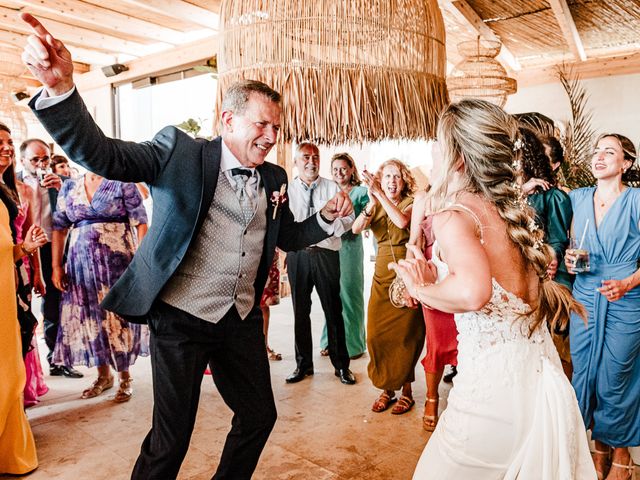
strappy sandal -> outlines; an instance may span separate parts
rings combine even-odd
[[[424,430],[429,432],[433,432],[437,426],[438,420],[438,415],[433,416],[424,414],[422,420]],[[436,404],[435,407],[437,413],[439,398],[427,398],[425,402],[425,412],[428,403],[432,403]]]
[[[613,467],[624,469],[628,471],[628,475],[627,480],[636,480],[636,471],[633,459],[630,459],[628,465],[621,464],[614,462],[611,463],[611,469],[615,468]]]
[[[132,389],[131,384],[133,380],[130,376],[128,378],[120,380],[119,386],[118,390],[115,395],[114,400],[117,403],[123,403],[129,401],[132,396]]]
[[[266,347],[267,351],[269,360],[278,361],[282,360],[282,356],[281,354],[276,352],[268,346]]]
[[[112,388],[114,383],[114,376],[98,376],[98,378],[93,382],[91,386],[83,391],[81,397],[82,399],[86,399],[93,398],[101,394],[106,390]]]
[[[391,413],[395,415],[399,415],[404,414],[411,410],[411,408],[416,404],[413,398],[403,395],[402,394],[396,405],[392,409]]]
[[[372,406],[371,410],[374,412],[379,413],[384,411],[388,409],[391,404],[397,401],[396,397],[390,395],[384,390],[377,399]]]
[[[605,468],[606,468],[610,467],[609,462],[610,464],[610,450],[604,451],[596,449],[592,452],[592,456],[600,455],[601,456],[605,456],[606,460],[607,460],[606,463]],[[603,471],[599,471],[596,467],[597,480],[604,480],[605,476],[605,472]],[[594,467],[595,465],[595,460],[594,462]]]

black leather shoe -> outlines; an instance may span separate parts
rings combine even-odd
[[[443,381],[446,383],[451,383],[453,382],[453,378],[457,375],[457,367],[455,366],[450,366],[450,369],[448,373],[443,376]]]
[[[296,383],[302,380],[307,376],[310,376],[314,374],[313,368],[302,369],[296,368],[292,374],[285,379],[286,383]]]
[[[64,376],[70,378],[83,378],[84,376],[82,373],[74,369],[74,368],[61,365],[52,365],[49,372],[51,376]]]
[[[354,376],[352,372],[348,369],[336,369],[335,372],[335,376],[339,377],[341,383],[348,385],[352,385],[356,383],[355,377]]]

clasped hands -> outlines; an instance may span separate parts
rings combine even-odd
[[[388,268],[394,271],[402,280],[406,287],[406,294],[407,306],[413,308],[417,307],[419,301],[428,308],[431,308],[420,300],[417,288],[427,285],[435,283],[437,279],[437,269],[433,262],[426,259],[422,251],[416,245],[407,245],[407,249],[413,256],[414,258],[402,259],[397,262],[392,262],[388,264]]]

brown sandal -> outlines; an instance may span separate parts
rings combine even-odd
[[[372,406],[371,410],[374,412],[379,413],[384,411],[388,409],[391,404],[397,401],[395,397],[390,395],[384,390],[377,399]]]
[[[132,389],[131,384],[133,380],[130,376],[128,378],[120,380],[119,388],[115,395],[114,400],[117,403],[123,403],[129,401],[132,396]]]
[[[104,391],[113,387],[114,381],[113,376],[98,376],[98,378],[93,382],[91,386],[83,391],[81,397],[82,399],[86,399],[93,398],[99,395]]]
[[[328,356],[329,356],[329,352],[328,348],[327,348],[320,350],[320,355],[325,357]]]
[[[269,360],[278,361],[282,360],[282,356],[281,354],[276,352],[268,346],[266,347]]]
[[[410,397],[403,395],[402,394],[396,405],[392,409],[391,413],[395,415],[400,415],[406,413],[411,410],[411,408],[415,405],[415,401]]]
[[[433,416],[424,414],[422,419],[424,431],[433,432],[437,426],[438,420],[438,415]],[[428,403],[435,403],[436,413],[438,409],[438,404],[439,398],[427,398],[425,402],[425,412]]]

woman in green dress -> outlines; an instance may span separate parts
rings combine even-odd
[[[350,358],[355,359],[360,358],[366,350],[366,339],[364,317],[364,256],[362,236],[349,231],[341,236],[342,244],[339,254],[340,262],[340,296],[343,307],[343,315],[347,347]],[[353,159],[348,153],[337,153],[332,158],[332,175],[334,180],[344,192],[348,193],[353,204],[354,212],[357,217],[367,204],[369,200],[366,187],[361,186],[361,181]],[[324,325],[321,340],[321,352],[324,356],[328,355],[328,342],[326,324]]]
[[[390,303],[389,288],[395,276],[394,272],[388,269],[388,264],[405,258],[407,249],[413,200],[412,194],[415,189],[415,181],[406,165],[397,159],[390,159],[381,165],[375,176],[366,171],[362,174],[369,189],[370,201],[353,223],[352,232],[358,233],[367,228],[371,229],[378,243],[378,249],[367,315],[367,345],[370,358],[368,373],[373,385],[383,391],[372,405],[373,412],[382,412],[396,401],[395,391],[401,389],[402,393],[392,411],[393,415],[407,413],[415,405],[411,385],[415,378],[415,367],[423,348],[425,337],[425,328],[421,309],[411,308],[396,308]]]
[[[533,130],[525,127],[520,127],[520,133],[522,141],[522,153],[521,157],[523,181],[522,192],[526,195],[527,203],[535,210],[537,226],[545,231],[545,242],[551,246],[555,255],[555,259],[549,266],[548,275],[552,279],[572,290],[572,277],[567,271],[564,260],[564,255],[569,243],[568,232],[571,227],[573,212],[569,196],[558,187],[552,169],[551,163],[545,151],[544,145]],[[561,359],[563,368],[567,377],[571,379],[572,371],[568,332],[551,332],[554,343]]]

